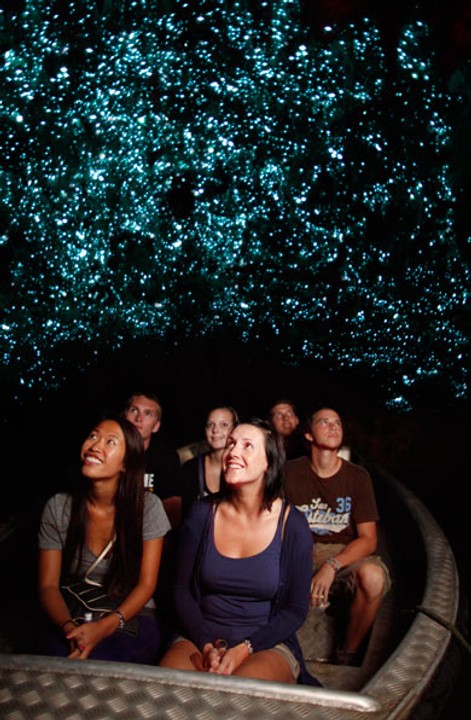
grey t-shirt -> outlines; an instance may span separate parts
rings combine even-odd
[[[70,519],[71,505],[71,496],[65,493],[57,493],[46,502],[42,515],[38,538],[39,548],[47,550],[60,550],[64,549]],[[160,499],[157,495],[145,491],[144,502],[143,533],[143,541],[164,536],[171,528],[171,526]],[[89,576],[91,580],[101,584],[109,567],[109,557],[104,557]],[[78,569],[78,576],[82,577],[87,568],[95,561],[97,556],[87,547],[85,546],[81,565]],[[153,606],[153,601],[149,601],[146,606]]]

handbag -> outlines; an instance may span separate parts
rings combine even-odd
[[[61,586],[64,598],[73,619],[79,622],[85,622],[85,613],[92,613],[93,620],[99,619],[105,615],[114,612],[121,602],[121,598],[113,598],[107,594],[102,585],[90,578],[92,572],[106,555],[114,544],[115,538],[114,536],[104,549],[87,570],[82,580],[66,583]],[[123,628],[119,628],[118,631],[125,632],[134,636],[137,635],[138,621],[137,617],[126,621]]]
[[[114,600],[104,591],[102,587],[96,587],[89,584],[84,580],[68,584],[62,586],[62,590],[66,592],[65,598],[70,611],[73,608],[83,613],[87,611],[101,615],[113,612],[119,604],[119,600]]]

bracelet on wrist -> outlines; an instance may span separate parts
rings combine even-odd
[[[334,571],[336,574],[341,569],[341,565],[340,564],[336,559],[335,557],[331,557],[326,560],[326,564],[328,564]]]
[[[117,609],[113,611],[118,617],[119,620],[118,629],[121,630],[124,628],[126,621],[121,611]]]
[[[251,641],[248,639],[244,639],[243,642],[246,645],[249,655],[252,655],[254,651]]]

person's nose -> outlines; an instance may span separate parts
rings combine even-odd
[[[237,443],[235,443],[230,447],[229,452],[229,458],[234,458],[239,457],[239,448]]]

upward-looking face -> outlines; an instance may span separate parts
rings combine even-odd
[[[82,473],[85,477],[97,480],[114,479],[118,480],[121,473],[125,468],[124,463],[126,452],[126,444],[123,432],[119,424],[112,420],[104,420],[94,428],[84,442],[81,449]]]
[[[309,442],[313,443],[316,447],[335,450],[341,447],[343,439],[343,429],[342,422],[339,415],[333,409],[325,408],[315,413],[311,422],[310,432],[306,433],[306,437]]]
[[[270,415],[271,422],[276,431],[281,435],[286,437],[292,434],[296,429],[299,424],[299,419],[294,410],[293,406],[288,403],[277,403],[272,409]]]
[[[226,448],[223,455],[223,470],[227,485],[239,485],[259,482],[263,482],[268,466],[265,444],[265,435],[261,429],[248,423],[236,426],[229,435],[226,442]]]
[[[214,450],[219,450],[225,447],[227,437],[233,426],[233,417],[231,412],[224,408],[219,408],[211,411],[208,416],[205,428],[206,439],[210,447]]]
[[[150,399],[143,395],[137,395],[132,398],[124,414],[126,419],[135,425],[144,440],[145,448],[149,444],[152,434],[158,431],[160,427],[160,422],[161,410],[159,406],[155,401]]]

